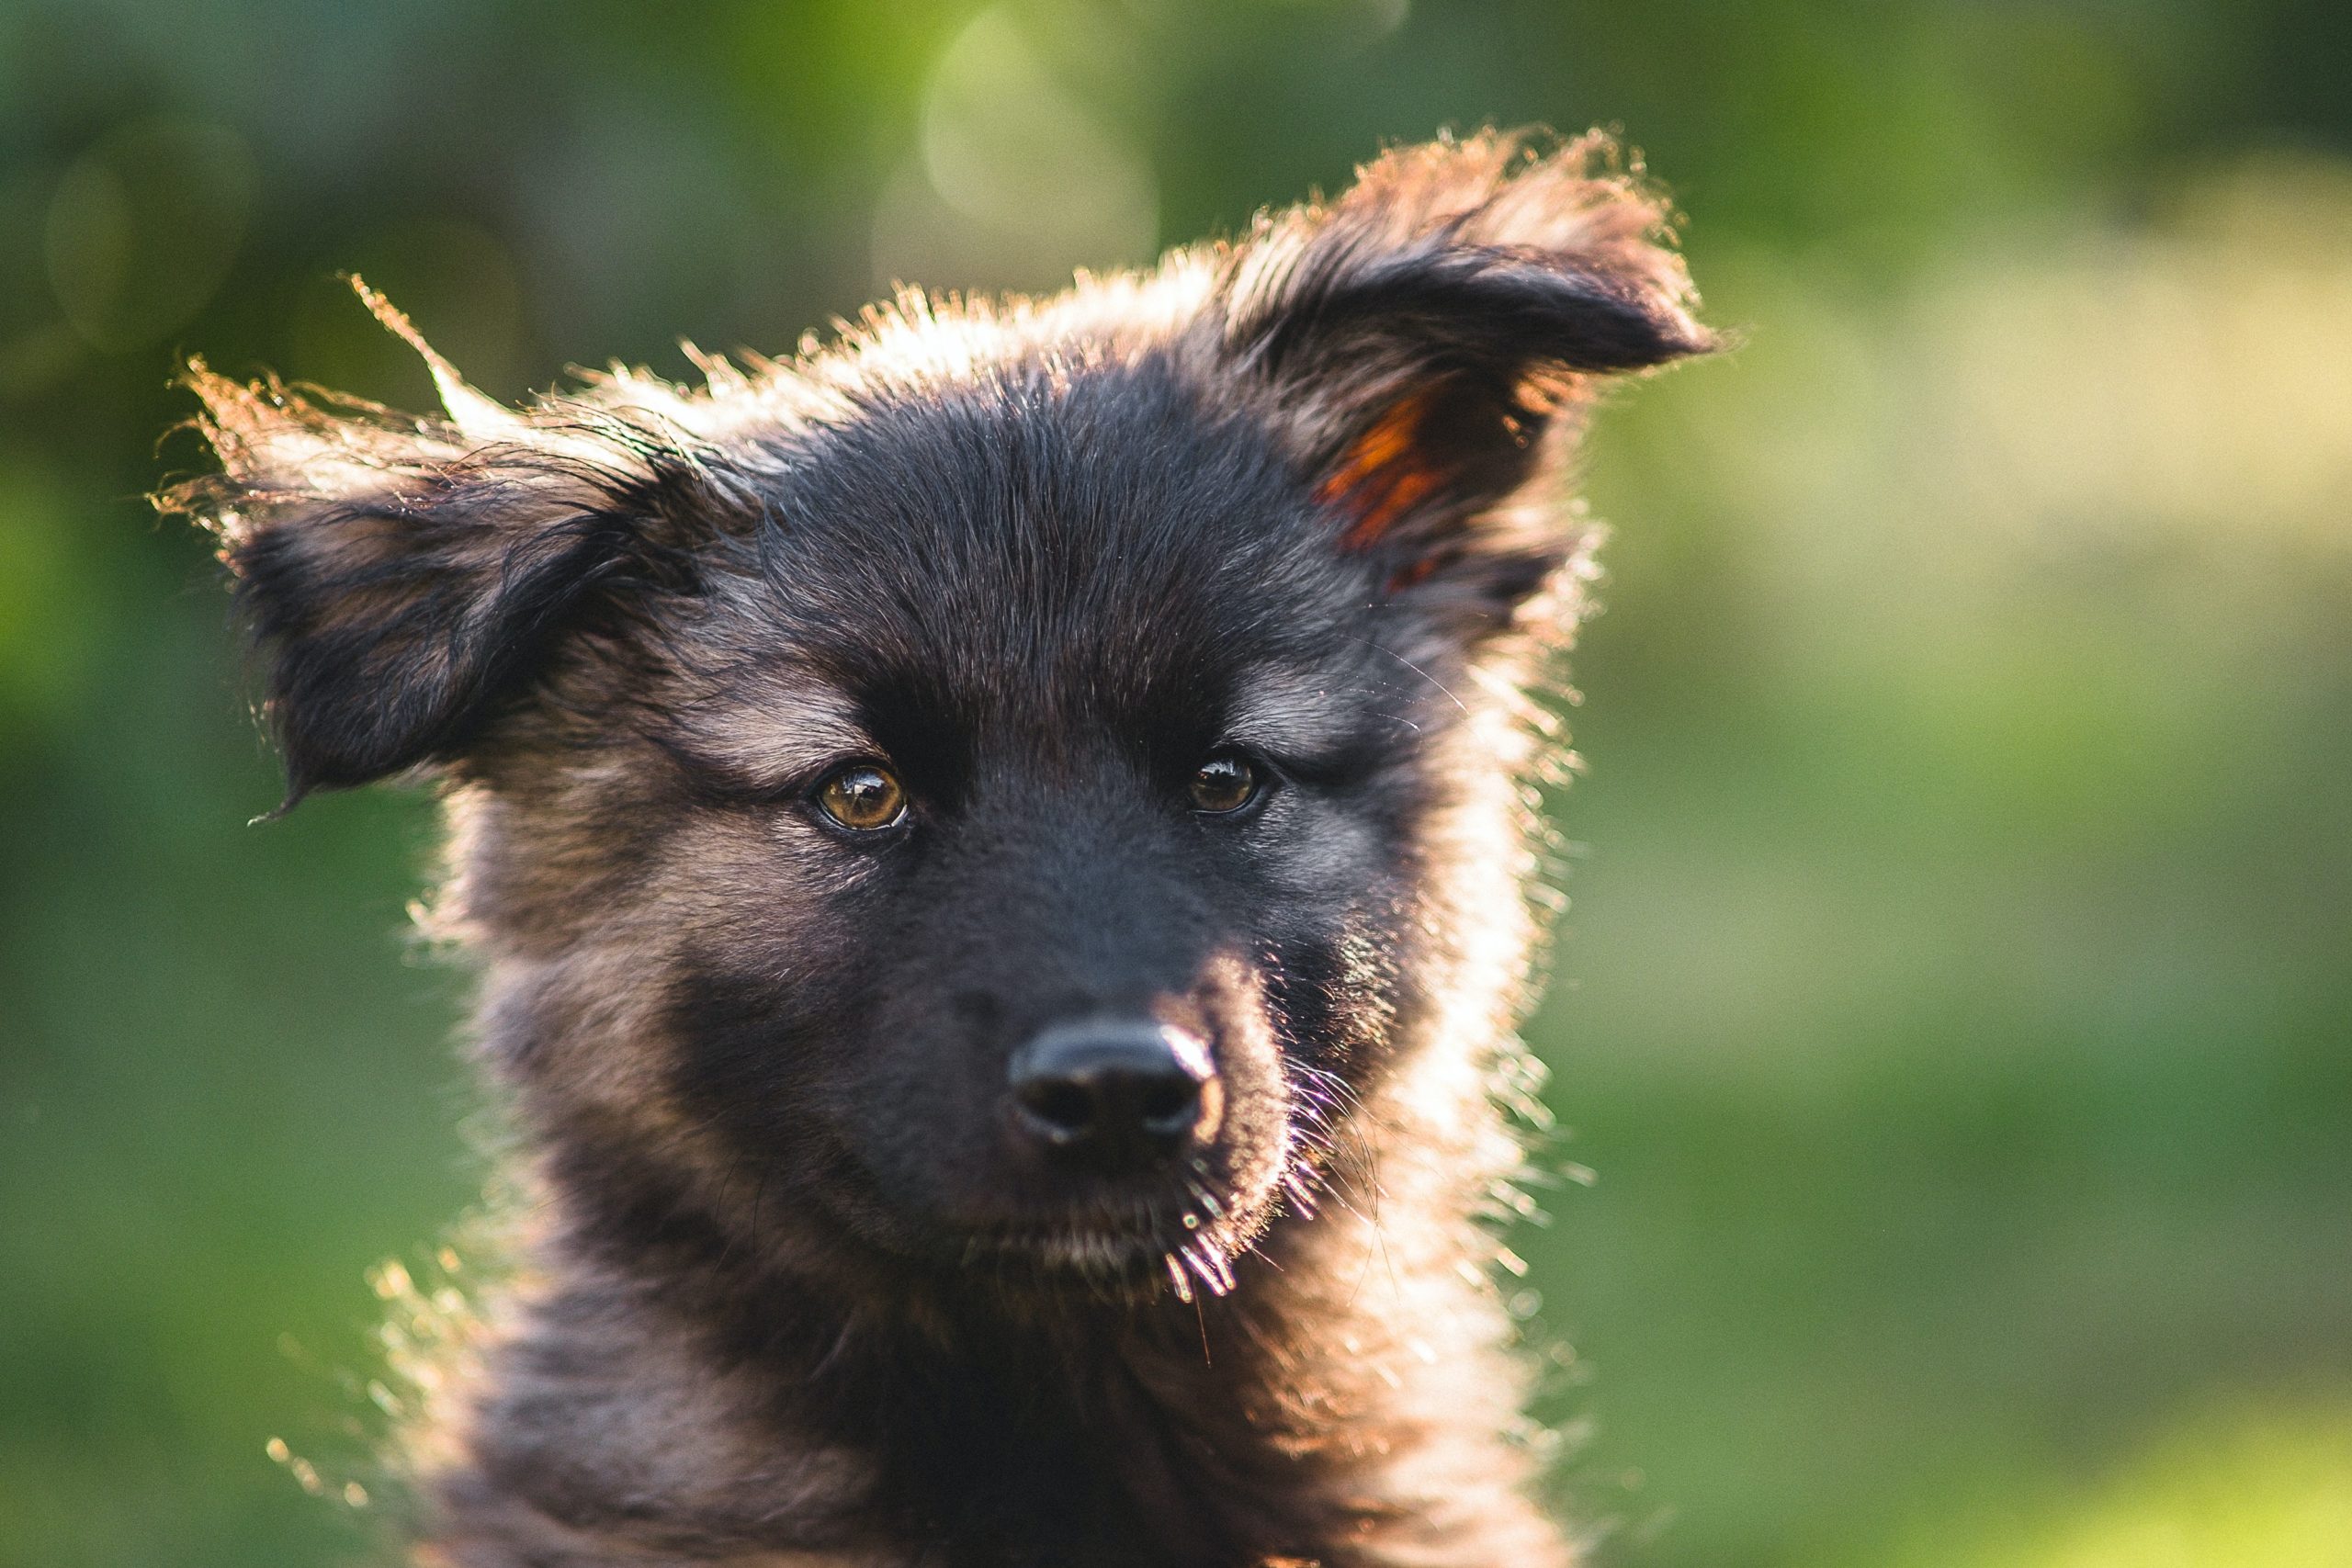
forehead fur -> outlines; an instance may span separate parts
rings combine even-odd
[[[1366,611],[1363,583],[1326,548],[1306,489],[1251,423],[1204,407],[1168,365],[1148,356],[1128,365],[1080,369],[1033,361],[994,367],[944,393],[874,402],[854,421],[807,429],[779,447],[760,521],[720,549],[694,640],[714,679],[683,717],[694,750],[783,759],[831,750],[971,749],[1000,742],[1033,754],[1083,750],[1090,738],[1181,750],[1236,738],[1244,715],[1258,744],[1305,750],[1337,739],[1302,694],[1343,683],[1366,643],[1340,630]]]
[[[1305,489],[1250,422],[1207,410],[1162,365],[1150,362],[1066,374],[1035,364],[1007,366],[943,393],[881,404],[850,423],[809,431],[796,440],[743,561],[763,602],[820,660],[837,649],[844,676],[874,677],[893,665],[964,668],[975,682],[1013,671],[1128,691],[1174,660],[1227,660],[1319,646],[1362,595],[1321,545]]]

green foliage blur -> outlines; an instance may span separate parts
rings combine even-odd
[[[1570,909],[1536,1040],[1577,1180],[1550,1194],[1515,1303],[1559,1349],[1544,1412],[1568,1438],[1558,1489],[1615,1568],[2344,1568],[2352,1545],[2352,7],[2319,0],[874,0],[692,5],[22,0],[0,10],[0,1563],[32,1568],[294,1568],[364,1552],[379,1260],[427,1258],[483,1179],[461,1130],[476,1105],[450,1051],[461,982],[413,956],[403,931],[431,848],[428,801],[387,791],[319,799],[262,829],[276,781],[206,549],[140,497],[200,460],[170,378],[184,354],[424,407],[428,379],[335,281],[347,269],[385,289],[480,385],[506,397],[614,356],[685,376],[678,340],[780,352],[899,276],[940,287],[1048,287],[1340,183],[1383,143],[1487,122],[1619,123],[1684,205],[1693,271],[1741,350],[1644,386],[1602,416],[1589,473],[1613,574],[1577,662],[1586,776],[1556,804]]]

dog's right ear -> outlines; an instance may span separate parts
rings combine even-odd
[[[1598,134],[1547,151],[1532,138],[1492,133],[1393,151],[1358,172],[1357,183],[1335,201],[1268,217],[1226,254],[1214,312],[1223,371],[1259,391],[1270,423],[1300,468],[1343,553],[1363,562],[1382,593],[1439,615],[1471,635],[1501,625],[1574,554],[1575,536],[1502,505],[1544,468],[1564,459],[1600,378],[1710,351],[1717,340],[1693,318],[1690,282],[1669,238],[1667,209]]]
[[[467,387],[397,314],[362,288],[363,299],[427,357],[449,411],[447,419],[409,420],[370,404],[323,404],[267,381],[248,386],[192,364],[187,380],[205,406],[197,424],[220,457],[222,471],[182,482],[157,499],[163,509],[190,516],[213,533],[268,670],[265,713],[280,740],[288,775],[287,808],[314,789],[356,785],[410,767],[452,761],[503,698],[526,682],[558,631],[593,590],[632,562],[662,462],[649,442],[595,440],[592,433],[545,429]]]

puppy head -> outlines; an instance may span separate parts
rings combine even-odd
[[[1351,1109],[1472,997],[1490,1007],[1509,976],[1471,974],[1448,886],[1514,873],[1510,689],[1584,542],[1545,495],[1597,378],[1706,348],[1657,207],[1587,141],[1545,158],[1490,137],[1390,153],[1336,202],[1262,220],[1245,238],[1042,302],[938,310],[913,297],[796,365],[711,363],[693,393],[623,375],[516,412],[473,394],[435,357],[450,417],[408,423],[194,374],[225,469],[172,498],[215,527],[265,652],[292,795],[425,768],[447,780],[456,829],[454,908],[492,961],[486,1039],[590,1226],[624,1241],[700,1233],[778,1268],[884,1266],[1055,1288],[1229,1282],[1227,1262],[1308,1190]]]

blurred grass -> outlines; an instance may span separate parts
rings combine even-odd
[[[1985,1509],[1990,1518],[1944,1523],[1894,1559],[1903,1568],[2196,1568],[2213,1562],[2259,1563],[2270,1568],[2330,1568],[2345,1561],[2345,1542],[2352,1537],[2351,1406],[2323,1408],[2290,1401],[2264,1412],[2216,1411],[2196,1417],[2076,1498],[2032,1500],[2024,1508]]]
[[[281,825],[243,828],[276,795],[203,550],[137,502],[191,446],[153,441],[187,409],[164,385],[175,348],[421,405],[424,377],[332,284],[345,266],[389,289],[478,380],[505,395],[616,354],[683,374],[673,338],[777,349],[900,272],[933,284],[1032,285],[1225,225],[1443,123],[1623,121],[1685,202],[1694,270],[1746,347],[1646,387],[1602,418],[1591,477],[1613,576],[1577,663],[1586,777],[1558,803],[1573,900],[1552,997],[1532,1026],[1591,1189],[1563,1187],[1549,1228],[1522,1235],[1546,1331],[1574,1344],[1545,1410],[1580,1436],[1562,1484],[1616,1565],[1875,1568],[2307,1568],[2352,1553],[2352,129],[2345,17],[2317,4],[1535,4],[726,5],[684,18],[616,6],[29,6],[0,17],[0,1563],[254,1567],[343,1560],[363,1537],[343,1504],[305,1495],[264,1441],[362,1476],[376,1260],[424,1252],[480,1184],[458,1127],[472,1102],[448,1052],[458,979],[409,960],[401,932],[431,840],[424,802],[388,792],[314,801]],[[1056,178],[1092,194],[1043,228],[1023,220]]]

